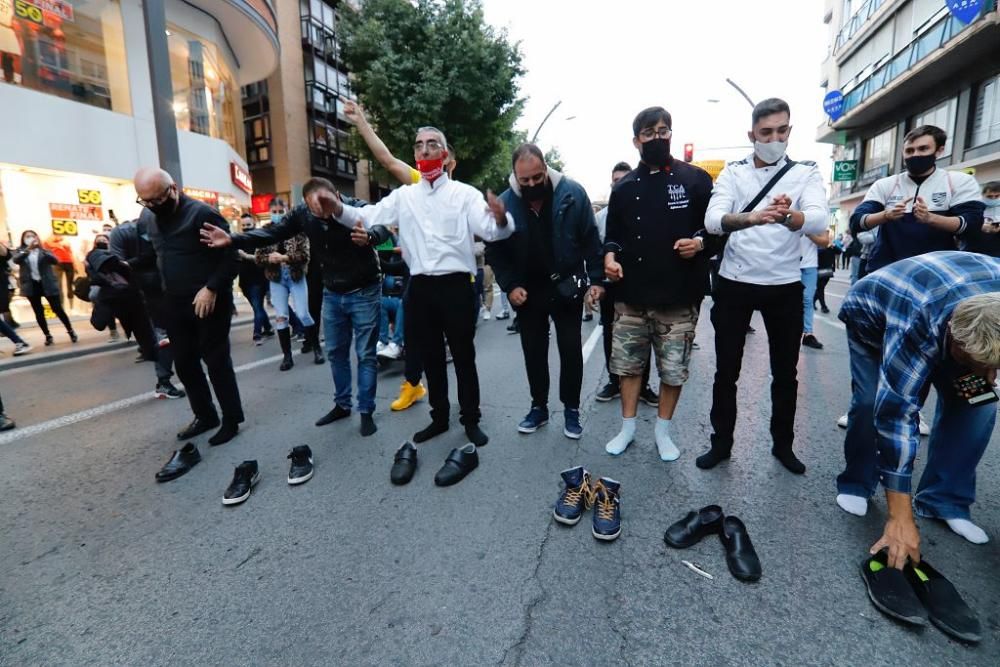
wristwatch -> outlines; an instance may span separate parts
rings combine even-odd
[[[782,220],[782,224],[787,227],[788,227],[792,224],[793,218],[792,214],[788,212]]]

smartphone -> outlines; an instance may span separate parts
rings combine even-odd
[[[975,406],[988,404],[1000,400],[993,386],[984,377],[974,374],[968,374],[954,379],[954,386],[958,395],[963,398],[971,405]]]

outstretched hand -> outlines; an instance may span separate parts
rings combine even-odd
[[[224,248],[232,245],[232,239],[229,233],[223,229],[206,221],[200,231],[200,238],[202,243],[212,248]]]
[[[487,211],[491,213],[494,217],[498,226],[503,227],[507,226],[506,211],[503,203],[491,190],[487,190],[487,194],[486,197],[488,206]]]

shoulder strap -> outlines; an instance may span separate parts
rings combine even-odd
[[[747,213],[753,211],[756,207],[773,188],[780,179],[797,163],[788,159],[785,165],[774,174],[774,175],[740,213]]]

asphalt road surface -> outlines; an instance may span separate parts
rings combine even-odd
[[[234,357],[247,418],[237,439],[218,448],[197,437],[204,461],[178,481],[156,485],[154,475],[177,445],[174,433],[191,419],[186,401],[152,401],[152,367],[133,364],[131,349],[4,372],[0,382],[8,410],[20,429],[0,435],[0,665],[545,665],[549,664],[708,665],[1000,665],[1000,508],[997,501],[1000,455],[994,442],[979,468],[979,499],[972,516],[995,540],[985,546],[970,545],[937,522],[921,520],[924,555],[953,581],[983,621],[985,639],[975,648],[951,640],[931,626],[919,633],[895,624],[876,611],[866,597],[858,566],[885,521],[885,501],[876,501],[866,518],[851,517],[836,507],[834,479],[841,467],[843,432],[834,425],[849,399],[846,341],[835,316],[817,316],[816,333],[828,347],[801,353],[797,450],[809,469],[804,478],[789,474],[770,456],[767,348],[761,321],[748,341],[739,396],[738,444],[731,461],[709,472],[696,469],[693,459],[707,448],[714,354],[707,302],[690,375],[674,424],[681,459],[661,463],[652,438],[656,410],[642,405],[637,440],[622,457],[610,457],[602,447],[620,426],[618,404],[592,400],[604,379],[600,340],[586,364],[583,402],[584,438],[574,442],[563,437],[553,342],[552,421],[533,436],[518,435],[515,427],[530,405],[519,341],[498,321],[480,323],[477,345],[488,446],[480,450],[481,466],[455,488],[435,488],[432,476],[452,448],[464,444],[455,406],[451,432],[419,447],[420,468],[409,486],[393,488],[387,480],[395,448],[428,421],[426,401],[401,414],[388,411],[401,380],[399,367],[380,371],[376,436],[360,438],[357,417],[318,429],[312,423],[333,405],[330,371],[297,354],[294,370],[278,373],[277,342],[253,348],[246,326],[233,329]],[[761,558],[765,575],[758,584],[739,583],[727,572],[721,544],[710,538],[683,553],[666,548],[661,538],[668,525],[689,511],[713,502],[745,520]],[[562,469],[579,465],[622,482],[623,534],[615,543],[600,543],[590,535],[589,516],[573,529],[551,521]],[[256,458],[263,479],[243,506],[224,507],[220,500],[237,463]],[[296,444],[308,444],[315,454],[316,476],[304,486],[288,487],[286,454]],[[709,581],[680,564],[686,558],[715,576]],[[828,289],[834,307],[847,286],[836,281]]]

